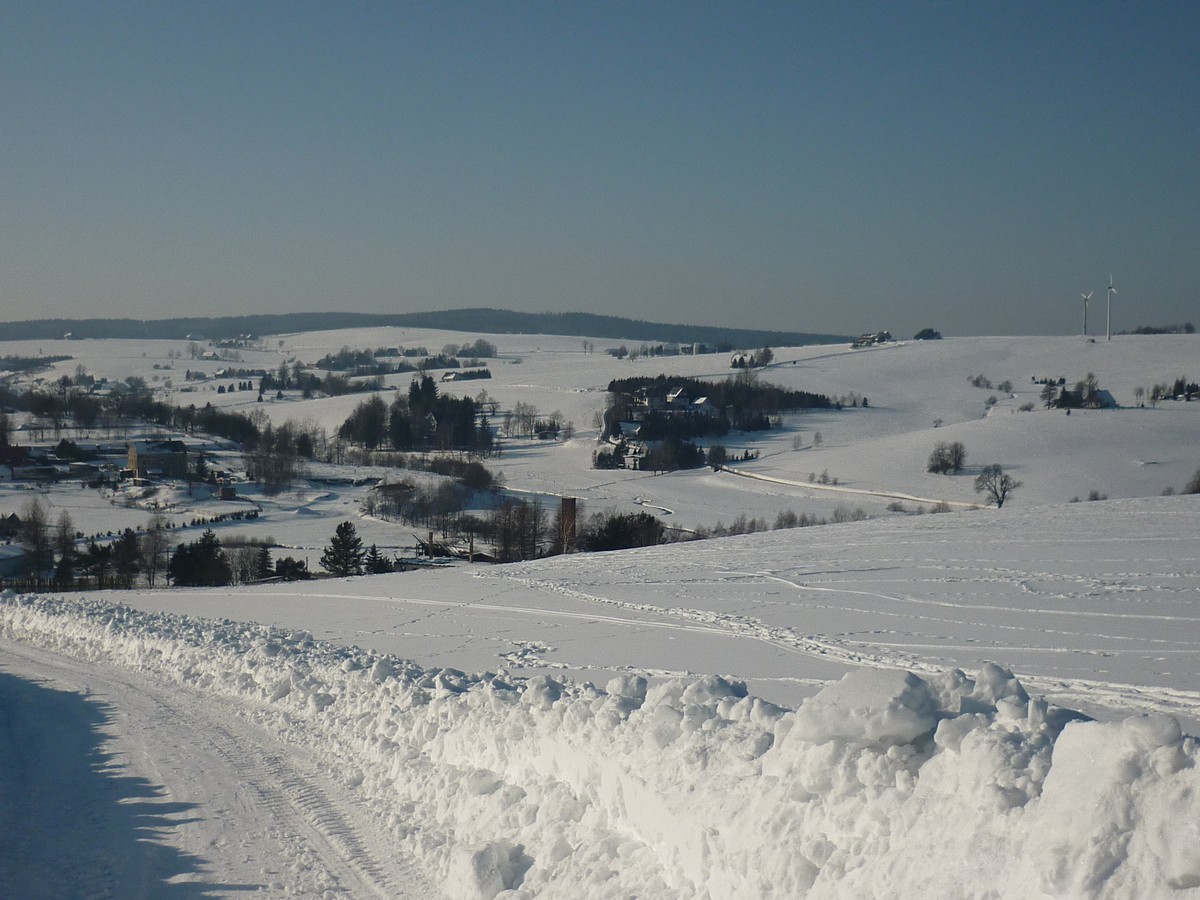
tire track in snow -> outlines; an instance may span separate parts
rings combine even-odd
[[[155,731],[154,749],[176,753],[182,758],[211,765],[222,777],[243,792],[236,804],[250,823],[239,832],[238,812],[214,810],[213,819],[231,817],[223,831],[238,842],[226,852],[270,852],[283,871],[261,873],[275,879],[269,890],[334,892],[354,897],[372,896],[400,900],[435,900],[440,896],[414,864],[387,840],[369,840],[378,825],[354,809],[352,800],[332,797],[335,783],[308,758],[308,750],[280,744],[251,723],[229,716],[230,710],[183,684],[163,686],[109,665],[80,661],[22,643],[0,640],[6,659],[20,658],[36,671],[68,685],[81,683],[130,716],[140,731]],[[215,776],[207,772],[193,778],[189,789],[201,789]],[[292,886],[277,883],[281,877],[303,882]],[[214,803],[230,802],[228,796],[213,798]],[[269,822],[260,821],[264,812]]]

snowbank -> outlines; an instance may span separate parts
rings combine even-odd
[[[225,700],[286,740],[312,747],[362,798],[401,843],[422,859],[454,898],[791,897],[1200,897],[1200,790],[1196,742],[1167,717],[1144,717],[1102,725],[1028,697],[1011,672],[988,665],[973,679],[958,671],[923,679],[905,672],[856,670],[792,712],[747,695],[744,684],[714,677],[649,686],[635,674],[616,678],[604,688],[540,677],[527,680],[420,667],[395,657],[315,641],[309,634],[232,622],[140,612],[103,602],[9,595],[0,598],[0,634],[82,658],[121,665]]]

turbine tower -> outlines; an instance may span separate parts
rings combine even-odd
[[[1111,298],[1116,291],[1113,285],[1113,279],[1110,272],[1110,282],[1107,291],[1108,295],[1107,299],[1106,332],[1107,340],[1111,341]]]
[[[1089,292],[1086,294],[1081,293],[1080,295],[1083,301],[1084,306],[1083,321],[1083,335],[1086,337],[1088,333],[1087,328],[1087,316],[1088,304],[1094,292]]]

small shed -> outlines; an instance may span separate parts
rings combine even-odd
[[[0,578],[18,578],[25,574],[26,563],[24,549],[16,545],[0,545]]]

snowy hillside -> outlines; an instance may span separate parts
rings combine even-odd
[[[172,403],[222,406],[248,413],[260,411],[275,422],[312,422],[333,434],[363,397],[358,395],[303,400],[294,392],[258,403],[256,391],[217,392],[233,378],[188,384],[183,377],[188,369],[213,373],[232,366],[273,370],[290,359],[309,364],[339,348],[427,347],[432,351],[484,337],[496,345],[500,358],[488,361],[492,379],[439,386],[444,393],[473,396],[485,389],[502,412],[518,403],[531,404],[544,414],[559,410],[578,435],[569,442],[505,440],[501,456],[490,462],[514,489],[578,496],[589,510],[648,508],[668,514],[669,524],[685,528],[708,527],[745,515],[772,519],[784,509],[828,516],[839,506],[882,516],[899,495],[910,511],[942,501],[969,505],[982,500],[971,488],[980,467],[997,462],[1024,484],[1014,504],[1059,503],[1096,494],[1113,498],[1147,496],[1182,488],[1200,464],[1194,450],[1200,435],[1200,404],[1168,401],[1138,409],[1136,390],[1181,377],[1200,379],[1200,339],[1189,335],[1119,336],[1108,342],[1072,337],[963,338],[894,344],[863,350],[824,346],[776,349],[774,364],[759,373],[760,380],[840,398],[866,396],[869,407],[787,414],[782,431],[731,435],[720,440],[735,450],[756,449],[759,459],[730,466],[733,472],[768,478],[767,482],[697,470],[662,476],[590,468],[598,434],[593,419],[605,408],[605,389],[612,378],[667,373],[723,380],[732,374],[725,354],[614,359],[603,351],[619,342],[594,340],[595,352],[584,353],[585,337],[471,334],[410,329],[361,329],[270,338],[261,350],[241,350],[238,362],[187,359],[184,344],[158,341],[65,341],[0,343],[0,355],[62,354],[73,357],[39,376],[46,384],[83,366],[91,375],[119,380],[136,374]],[[1110,410],[1046,410],[1040,400],[1040,378],[1064,379],[1069,388],[1090,373],[1122,408]],[[961,441],[967,451],[966,470],[957,476],[928,474],[925,461],[938,441]],[[981,374],[994,386],[1011,381],[1012,391],[974,387],[967,380]],[[386,377],[386,387],[407,390],[411,373]],[[823,472],[838,485],[812,483]]]

